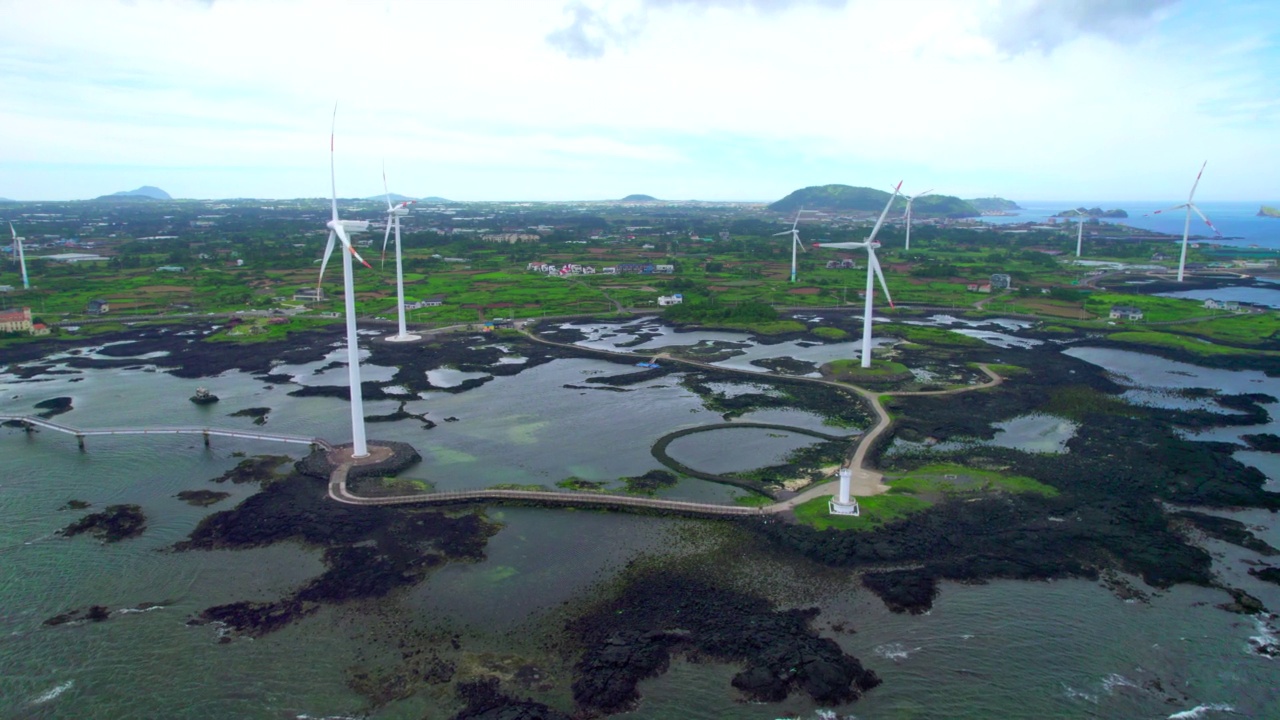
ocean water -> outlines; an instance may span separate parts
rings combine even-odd
[[[1119,208],[1128,212],[1129,218],[1102,220],[1181,237],[1185,221],[1185,210],[1169,211],[1144,217],[1145,214],[1180,204],[1186,199],[1172,199],[1166,202],[1134,201],[1018,201],[1022,208],[1016,216],[983,217],[983,221],[998,224],[1044,221],[1054,214],[1079,207],[1101,207],[1105,210]],[[1242,246],[1256,245],[1261,248],[1280,250],[1280,219],[1256,216],[1261,203],[1245,202],[1200,202],[1196,204],[1224,236],[1219,239],[1193,212],[1190,232],[1227,245]]]
[[[186,618],[213,604],[276,598],[321,572],[320,552],[286,543],[252,551],[165,553],[205,516],[251,495],[254,486],[213,486],[207,481],[237,464],[236,452],[299,455],[296,446],[216,439],[207,450],[197,437],[91,438],[84,454],[67,435],[0,430],[0,718],[175,717],[299,718],[364,717],[365,701],[346,686],[350,672],[398,656],[397,633],[462,638],[460,668],[520,657],[544,663],[566,687],[568,671],[536,648],[540,624],[553,621],[561,604],[611,577],[632,558],[715,542],[715,522],[550,509],[491,508],[488,516],[502,525],[481,562],[446,566],[417,587],[373,603],[326,609],[265,638],[221,644],[215,627],[186,627]],[[801,696],[778,704],[741,704],[728,682],[737,669],[723,664],[675,662],[669,672],[642,684],[643,701],[631,718],[765,720],[787,717],[1066,718],[1280,717],[1280,664],[1251,652],[1250,639],[1270,631],[1256,620],[1217,610],[1225,592],[1184,586],[1153,594],[1150,603],[1126,602],[1091,582],[945,584],[934,610],[923,616],[895,615],[851,579],[813,584],[803,563],[751,560],[741,571],[761,578],[782,601],[823,609],[815,626],[881,675],[885,683],[847,707],[820,708]],[[672,429],[721,421],[669,377],[624,393],[562,387],[626,368],[588,359],[567,358],[459,394],[431,393],[409,406],[441,423],[427,432],[415,421],[370,425],[369,436],[411,442],[425,459],[407,474],[448,488],[509,482],[551,483],[564,477],[614,478],[660,467],[647,451],[653,440]],[[265,430],[344,438],[347,405],[329,398],[294,398],[238,372],[199,381],[224,399],[215,406],[197,407],[185,400],[197,383],[154,372],[88,370],[42,382],[22,382],[0,374],[0,412],[28,412],[38,400],[70,394],[75,408],[57,420],[86,427],[129,424],[202,424],[253,429],[250,419],[225,417],[240,407],[271,406]],[[1274,379],[1252,373],[1161,366],[1147,356],[1100,351],[1087,359],[1119,371],[1145,387],[1198,385],[1276,392]],[[71,497],[94,504],[139,503],[149,518],[143,537],[110,545],[54,534],[82,513],[57,509]],[[1259,557],[1233,546],[1211,545],[1222,573],[1272,607],[1280,607],[1280,590],[1242,572]],[[373,718],[446,718],[456,707],[444,688],[376,709]],[[44,628],[45,617],[96,603],[117,611],[108,622]],[[173,497],[179,490],[215,487],[234,496],[213,508],[192,508]],[[672,496],[728,500],[734,490],[692,480],[670,490]],[[819,427],[815,416],[795,411],[762,411],[744,419]],[[1276,518],[1267,512],[1234,514],[1279,546]],[[1241,452],[1277,482],[1280,470],[1271,454]],[[773,461],[780,446],[761,443],[760,462]],[[396,403],[370,403],[369,414],[390,412]],[[713,431],[685,438],[714,440]],[[564,702],[563,690],[543,698]]]

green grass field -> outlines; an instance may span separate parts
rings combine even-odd
[[[797,521],[820,530],[832,529],[841,530],[870,530],[905,516],[928,508],[931,504],[912,496],[888,493],[869,497],[857,498],[862,514],[856,517],[830,515],[829,510],[829,497],[815,498],[796,507],[794,511]]]

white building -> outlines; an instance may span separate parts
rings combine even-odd
[[[657,301],[659,306],[667,306],[679,304],[682,304],[683,300],[682,294],[674,294],[670,296],[660,296]]]

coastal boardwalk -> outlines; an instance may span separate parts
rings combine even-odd
[[[81,449],[85,448],[84,439],[89,436],[142,435],[202,435],[206,446],[210,444],[210,437],[214,436],[308,445],[328,450],[332,446],[323,438],[206,427],[161,427],[107,428],[82,429],[58,423],[36,416],[0,415],[0,423],[14,424],[32,427],[39,427],[75,436]]]

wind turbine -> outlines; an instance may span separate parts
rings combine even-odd
[[[29,283],[22,243],[23,238],[16,235],[16,231],[11,221],[9,223],[14,245],[14,256],[20,265],[24,291],[29,289]]]
[[[355,313],[355,300],[352,257],[359,259],[366,267],[371,267],[358,254],[350,242],[349,233],[367,232],[369,223],[365,221],[341,220],[338,214],[336,198],[336,173],[334,167],[334,141],[337,106],[335,102],[331,135],[331,156],[332,218],[326,223],[329,233],[320,270],[318,285],[322,282],[325,269],[335,245],[335,237],[341,241],[344,251],[342,252],[344,280],[348,370],[349,377],[351,417],[353,438],[352,457],[357,458],[367,457],[369,453],[366,445]]]
[[[791,230],[772,235],[777,236],[791,235],[793,240],[792,251],[790,283],[795,283],[797,276],[797,247],[802,251],[806,251],[800,240],[798,229],[798,222],[803,211],[803,208],[799,208]]]
[[[813,248],[821,247],[841,249],[849,249],[866,248],[868,253],[867,276],[865,296],[861,368],[869,368],[871,364],[871,345],[874,281],[877,276],[891,308],[893,305],[882,270],[875,253],[875,248],[879,246],[875,239],[893,202],[897,198],[902,184],[901,180],[886,204],[871,233],[865,242],[829,243],[825,244],[813,243]]]
[[[1203,164],[1191,189],[1187,202],[1168,208],[1143,215],[1148,216],[1182,208],[1186,208],[1186,217],[1177,277],[1177,282],[1183,282],[1185,263],[1188,245],[1189,230],[1192,210],[1219,236],[1223,235],[1217,229],[1193,202],[1194,194],[1207,163],[1207,159]]]
[[[387,203],[387,221],[383,249],[383,265],[385,266],[386,247],[393,228],[395,233],[396,269],[398,315],[398,334],[387,339],[394,342],[419,341],[420,336],[407,334],[401,246],[401,228],[400,219],[409,213],[408,207],[414,201],[405,201],[393,206],[390,197],[384,165],[383,172],[384,187]]]
[[[1081,212],[1078,208],[1075,213],[1079,216],[1078,227],[1078,233],[1076,255],[1077,258],[1081,257],[1082,249],[1082,245],[1083,227],[1085,222],[1084,218],[1089,216],[1087,212]]]
[[[911,210],[913,201],[929,194],[933,191],[928,190],[907,198],[905,211],[906,233],[905,250],[910,250],[910,238],[912,219],[912,214]]]

